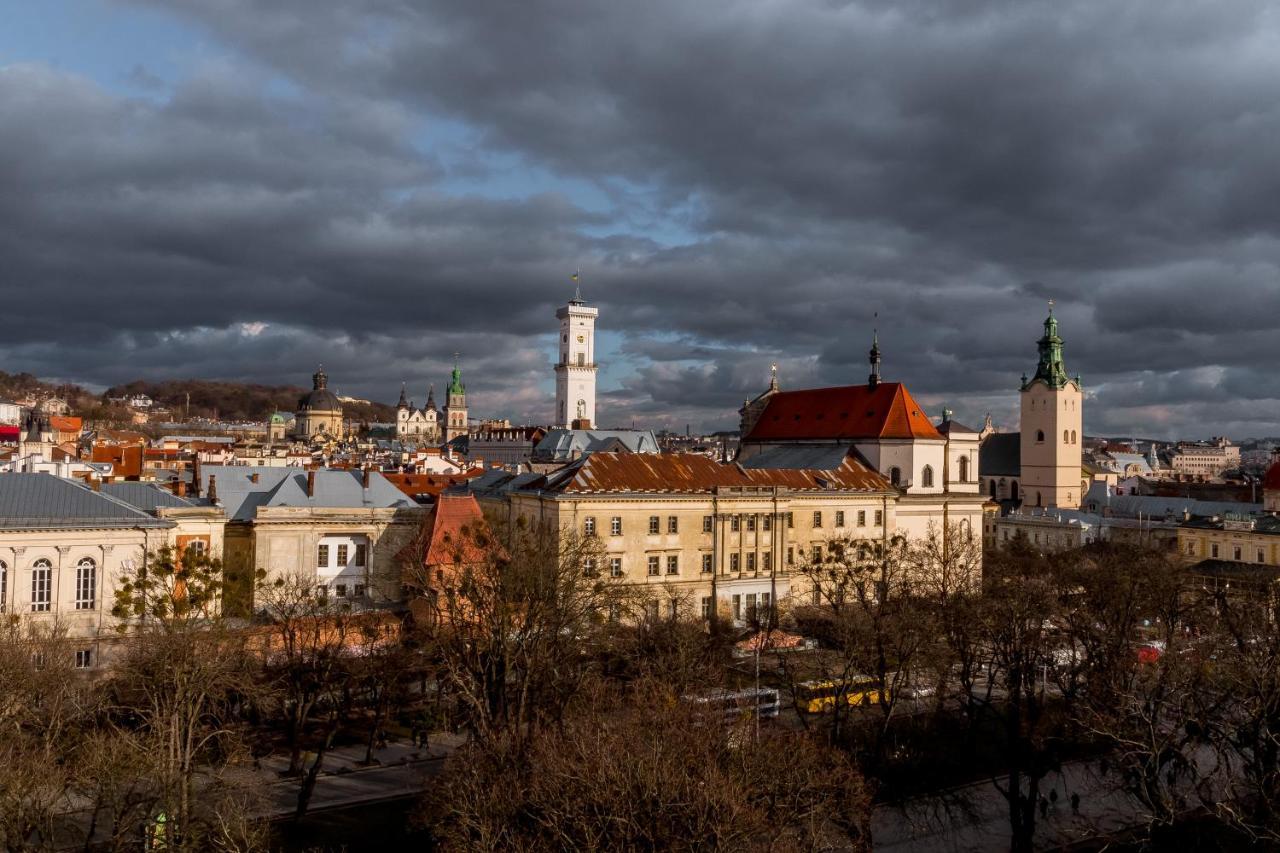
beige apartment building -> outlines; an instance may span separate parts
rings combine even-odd
[[[1206,477],[1217,477],[1226,471],[1238,468],[1240,464],[1240,448],[1224,437],[1217,437],[1206,443],[1194,443],[1182,442],[1177,445],[1170,460],[1170,466],[1175,472]]]
[[[134,570],[161,546],[193,547],[221,554],[225,517],[219,508],[173,495],[153,484],[135,483],[104,484],[99,492],[85,483],[41,473],[0,473],[0,610],[7,614],[63,629],[74,644],[75,666],[85,668],[97,667],[119,635],[111,609],[123,575]]]
[[[940,524],[953,503],[957,518],[968,518],[972,506],[979,510],[970,530],[979,530],[981,502],[963,495],[933,497],[924,502],[905,500],[900,490],[845,447],[830,447],[818,455],[809,451],[810,467],[764,468],[719,463],[704,456],[594,453],[546,477],[495,475],[472,482],[474,492],[488,512],[537,520],[599,541],[601,564],[591,568],[649,592],[647,605],[654,615],[710,616],[713,606],[719,616],[745,624],[780,602],[807,602],[813,594],[796,571],[800,565],[826,553],[833,538],[884,539],[903,532],[904,516],[913,527],[928,518]]]

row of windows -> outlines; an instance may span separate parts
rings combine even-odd
[[[1235,561],[1245,561],[1243,546],[1236,545],[1232,547],[1232,559]],[[1260,563],[1266,563],[1266,557],[1265,548],[1260,547],[1255,550],[1255,562]],[[1213,558],[1220,558],[1220,547],[1218,543],[1211,543],[1210,548],[1210,556]],[[1187,544],[1187,553],[1190,555],[1196,555],[1196,543],[1190,540]]]
[[[772,531],[772,516],[767,514],[758,516],[753,514],[741,515],[736,514],[729,517],[731,532],[753,532],[757,530],[757,518],[759,518],[759,528],[764,531]],[[583,534],[588,537],[597,536],[597,522],[595,516],[584,517]],[[648,518],[648,534],[659,535],[663,531],[662,517],[654,515]],[[669,534],[679,534],[679,516],[666,516],[665,531]],[[610,536],[622,536],[622,517],[615,516],[610,518]],[[702,521],[702,533],[711,533],[714,529],[714,516],[704,515]],[[841,529],[846,525],[846,512],[838,509],[834,514],[834,526]],[[824,512],[819,510],[813,512],[813,528],[824,527]],[[863,527],[867,526],[868,510],[858,510],[856,514],[857,526]],[[874,526],[883,525],[883,510],[874,510]],[[788,528],[794,528],[794,513],[788,512],[783,514]],[[928,484],[932,484],[932,471],[926,466]]]
[[[1077,444],[1077,432],[1074,430],[1064,430],[1063,439],[1063,444]],[[1037,430],[1036,437],[1036,443],[1042,443],[1045,441],[1045,434],[1043,430]]]
[[[338,598],[348,598],[348,586],[343,583],[333,584],[332,591],[333,595]],[[357,583],[352,586],[352,596],[359,598],[365,595],[366,588],[365,584]],[[316,588],[317,595],[322,598],[327,597],[330,592],[330,587],[324,584],[319,584]]]
[[[767,591],[758,593],[734,594],[731,598],[733,620],[750,622],[768,613],[771,607],[771,595]],[[673,598],[665,602],[665,608],[662,602],[652,600],[645,603],[644,608],[647,618],[655,622],[664,610],[669,619],[678,619],[680,607],[680,599]],[[710,620],[715,600],[710,596],[702,596],[701,601],[701,615],[703,620]],[[615,605],[610,610],[610,619],[616,622],[620,618],[621,608]]]
[[[367,555],[367,543],[356,543],[354,553],[354,561],[349,562],[350,548],[349,544],[338,544],[335,549],[337,561],[335,565],[330,563],[331,546],[327,544],[320,544],[317,548],[317,568],[328,568],[333,566],[344,567],[350,565],[360,568],[366,567]]]
[[[53,567],[48,559],[41,558],[33,562],[31,570],[31,612],[50,612],[52,604],[52,581]],[[86,557],[78,561],[76,568],[75,591],[75,610],[91,610],[96,608],[97,572],[96,562],[92,558]],[[0,560],[0,610],[3,610],[8,597],[9,572],[7,564]]]

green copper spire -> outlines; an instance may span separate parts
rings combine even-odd
[[[1038,342],[1039,358],[1036,371],[1029,383],[1024,379],[1023,388],[1039,379],[1052,388],[1062,388],[1071,381],[1065,369],[1062,352],[1064,343],[1058,332],[1058,322],[1052,313],[1054,301],[1050,300],[1048,317],[1044,320],[1044,335]]]
[[[465,387],[461,380],[461,376],[457,361],[457,356],[455,353],[455,364],[451,376],[451,380],[447,390],[448,395],[460,395],[465,393]]]

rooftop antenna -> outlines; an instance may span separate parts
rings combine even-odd
[[[880,383],[880,369],[881,356],[878,344],[878,312],[873,313],[873,345],[869,353],[869,360],[871,368],[871,372],[868,379],[868,384],[871,389],[875,389]]]

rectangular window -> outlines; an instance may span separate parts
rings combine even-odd
[[[713,570],[713,556],[710,554],[703,554],[701,558],[702,573],[711,573]]]
[[[668,611],[669,619],[673,621],[678,618],[679,608],[679,604],[678,599],[673,598],[669,600]]]
[[[347,597],[347,586],[344,584],[337,584],[334,588],[336,597],[343,598]]]
[[[874,525],[878,527],[883,525],[883,510],[876,510],[874,516]]]
[[[820,545],[812,545],[812,560],[814,563],[818,563],[822,561],[822,549]]]
[[[367,544],[363,543],[357,543],[355,547],[355,559],[354,566],[362,568],[367,565]]]
[[[757,598],[755,594],[748,594],[745,596],[746,602],[746,617],[747,621],[755,621],[757,617],[756,600]]]
[[[678,533],[678,516],[668,516],[667,531],[670,534],[674,534]]]
[[[1233,550],[1233,559],[1237,561],[1242,561],[1242,548],[1239,546],[1235,546]]]
[[[737,552],[730,555],[730,572],[736,572],[740,571],[740,556]]]
[[[794,547],[788,547],[786,553],[786,566],[794,566]]]
[[[611,557],[609,561],[610,565],[610,576],[615,578],[622,577],[623,573],[621,557]]]
[[[736,515],[731,516],[731,532],[739,532],[741,528],[741,516],[734,514]]]
[[[822,528],[823,524],[823,519],[821,511],[814,511],[813,516],[813,528]]]
[[[76,568],[76,591],[75,610],[90,610],[95,608],[96,580],[96,564],[91,560],[84,560]]]
[[[733,618],[737,620],[741,619],[741,595],[735,593],[732,597],[732,608]]]
[[[92,649],[80,649],[75,652],[75,668],[80,669],[87,669],[92,667]]]
[[[650,576],[656,576],[660,574],[660,559],[658,556],[650,555],[647,560],[648,574]]]
[[[658,534],[660,531],[660,516],[649,516],[648,530],[649,534],[654,535]]]
[[[1215,543],[1211,545],[1211,558],[1219,558],[1219,545]]]
[[[613,536],[622,536],[622,518],[616,516],[611,518],[610,527],[612,537]]]
[[[46,612],[50,611],[51,595],[51,578],[52,568],[47,562],[43,561],[44,565],[37,565],[32,571],[31,611],[36,612]]]
[[[754,515],[748,515],[746,518],[747,531],[752,532],[756,531],[756,519]]]
[[[866,510],[859,510],[857,513],[857,527],[866,527]]]
[[[760,607],[767,613],[770,606],[770,593],[765,592],[760,594]]]
[[[325,568],[329,566],[329,546],[326,544],[320,544],[317,549],[317,566],[321,568]]]
[[[748,553],[746,556],[746,568],[748,572],[754,572],[756,569],[756,553]]]
[[[704,533],[711,533],[713,530],[713,516],[708,515],[703,517],[702,529]]]
[[[772,570],[771,552],[767,551],[762,553],[761,561],[762,569],[767,572]]]
[[[794,528],[794,517],[793,512],[786,512],[787,528]]]
[[[845,525],[845,515],[844,511],[835,511],[835,527],[839,528],[843,528]]]
[[[708,620],[711,618],[712,610],[712,598],[709,596],[703,596],[701,600],[701,611],[703,620]]]
[[[772,515],[765,515],[762,519],[762,529],[765,531],[770,531],[772,528]]]
[[[358,583],[354,585],[354,595],[357,597],[363,597],[365,594],[366,588],[364,584]]]
[[[666,563],[666,570],[668,575],[677,575],[679,572],[679,559],[677,555],[668,555]]]
[[[349,547],[347,544],[341,544],[337,546],[337,565],[340,567],[344,567],[348,565]]]
[[[659,617],[659,603],[655,600],[646,603],[645,607],[647,615],[650,621],[657,621]]]
[[[1187,555],[1195,555],[1195,541],[1188,541],[1187,546]]]
[[[596,519],[593,517],[587,517],[584,519],[583,530],[584,536],[589,537],[595,536],[596,532]]]
[[[1265,550],[1259,547],[1256,551],[1256,562],[1261,563],[1265,562]]]
[[[583,565],[584,576],[589,577],[595,577],[597,573],[597,566],[595,558],[584,558]]]

